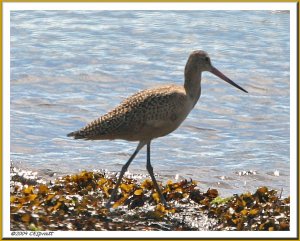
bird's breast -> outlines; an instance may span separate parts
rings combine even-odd
[[[180,125],[186,118],[190,112],[193,107],[193,102],[187,101],[185,102],[181,102],[176,108],[165,110],[164,116],[163,114],[160,119],[158,115],[158,117],[153,119],[148,119],[142,124],[140,129],[138,131],[139,133],[143,133],[144,138],[149,140],[163,136],[164,136],[176,130]]]
[[[194,106],[196,100],[186,93],[184,88],[179,86],[167,86],[163,87],[142,91],[124,100],[121,104],[111,111],[101,117],[95,122],[93,122],[86,127],[85,127],[83,131],[88,132],[85,138],[94,139],[123,139],[131,141],[148,141],[155,138],[167,135],[177,129],[186,118]],[[92,132],[87,130],[91,129],[95,130]]]

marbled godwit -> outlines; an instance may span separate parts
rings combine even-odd
[[[118,179],[116,185],[106,206],[111,208],[111,203],[114,199],[123,176],[132,161],[142,148],[147,144],[147,163],[146,167],[154,184],[154,187],[158,193],[162,203],[167,206],[166,201],[156,181],[150,161],[150,144],[152,139],[167,135],[177,129],[193,108],[197,102],[201,94],[201,73],[204,71],[209,71],[230,84],[245,92],[248,92],[232,81],[213,66],[207,53],[201,50],[192,52],[189,57],[185,69],[185,81],[183,86],[173,85],[165,86],[141,91],[124,100],[121,104],[106,114],[100,117],[79,130],[68,134],[68,136],[77,139],[97,140],[110,139],[122,139],[130,141],[140,141],[133,154],[122,168]]]

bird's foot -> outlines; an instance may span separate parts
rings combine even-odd
[[[110,199],[106,204],[105,206],[109,211],[110,207],[111,209],[113,205]]]
[[[164,197],[165,196],[161,196],[161,203],[165,208],[169,209],[170,207],[167,203]]]

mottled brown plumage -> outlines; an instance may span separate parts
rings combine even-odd
[[[216,75],[225,81],[245,92],[247,92],[212,66],[210,59],[206,52],[199,50],[191,53],[185,67],[185,81],[183,86],[177,85],[162,86],[160,87],[141,91],[127,98],[111,111],[95,120],[79,130],[68,134],[76,139],[99,140],[108,139],[122,139],[132,141],[139,141],[139,144],[134,153],[123,167],[119,176],[117,183],[107,204],[108,208],[116,195],[118,187],[124,174],[131,162],[143,146],[147,145],[147,169],[152,179],[155,188],[159,194],[160,198],[164,205],[167,205],[154,176],[153,169],[150,162],[150,144],[152,139],[166,135],[177,129],[193,108],[197,102],[201,94],[201,72],[208,71]]]
[[[77,139],[80,138],[97,140],[104,139],[123,139],[131,141],[139,141],[143,139],[147,140],[168,134],[169,133],[168,128],[171,122],[177,123],[181,116],[185,105],[186,97],[185,93],[182,87],[178,86],[163,86],[163,87],[141,91],[124,100],[123,102],[112,110],[87,125],[79,130],[71,133],[67,136],[73,136]],[[161,128],[165,128],[165,131],[161,131]]]

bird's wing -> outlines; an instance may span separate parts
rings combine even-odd
[[[112,139],[125,138],[123,137],[139,131],[146,125],[154,125],[154,127],[159,125],[171,118],[176,118],[174,114],[178,108],[178,103],[180,106],[180,96],[183,96],[181,92],[173,86],[160,87],[160,88],[145,90],[139,92],[127,98],[119,105],[109,112],[88,124],[80,130],[71,133],[67,136],[73,136],[74,138],[95,139]]]

